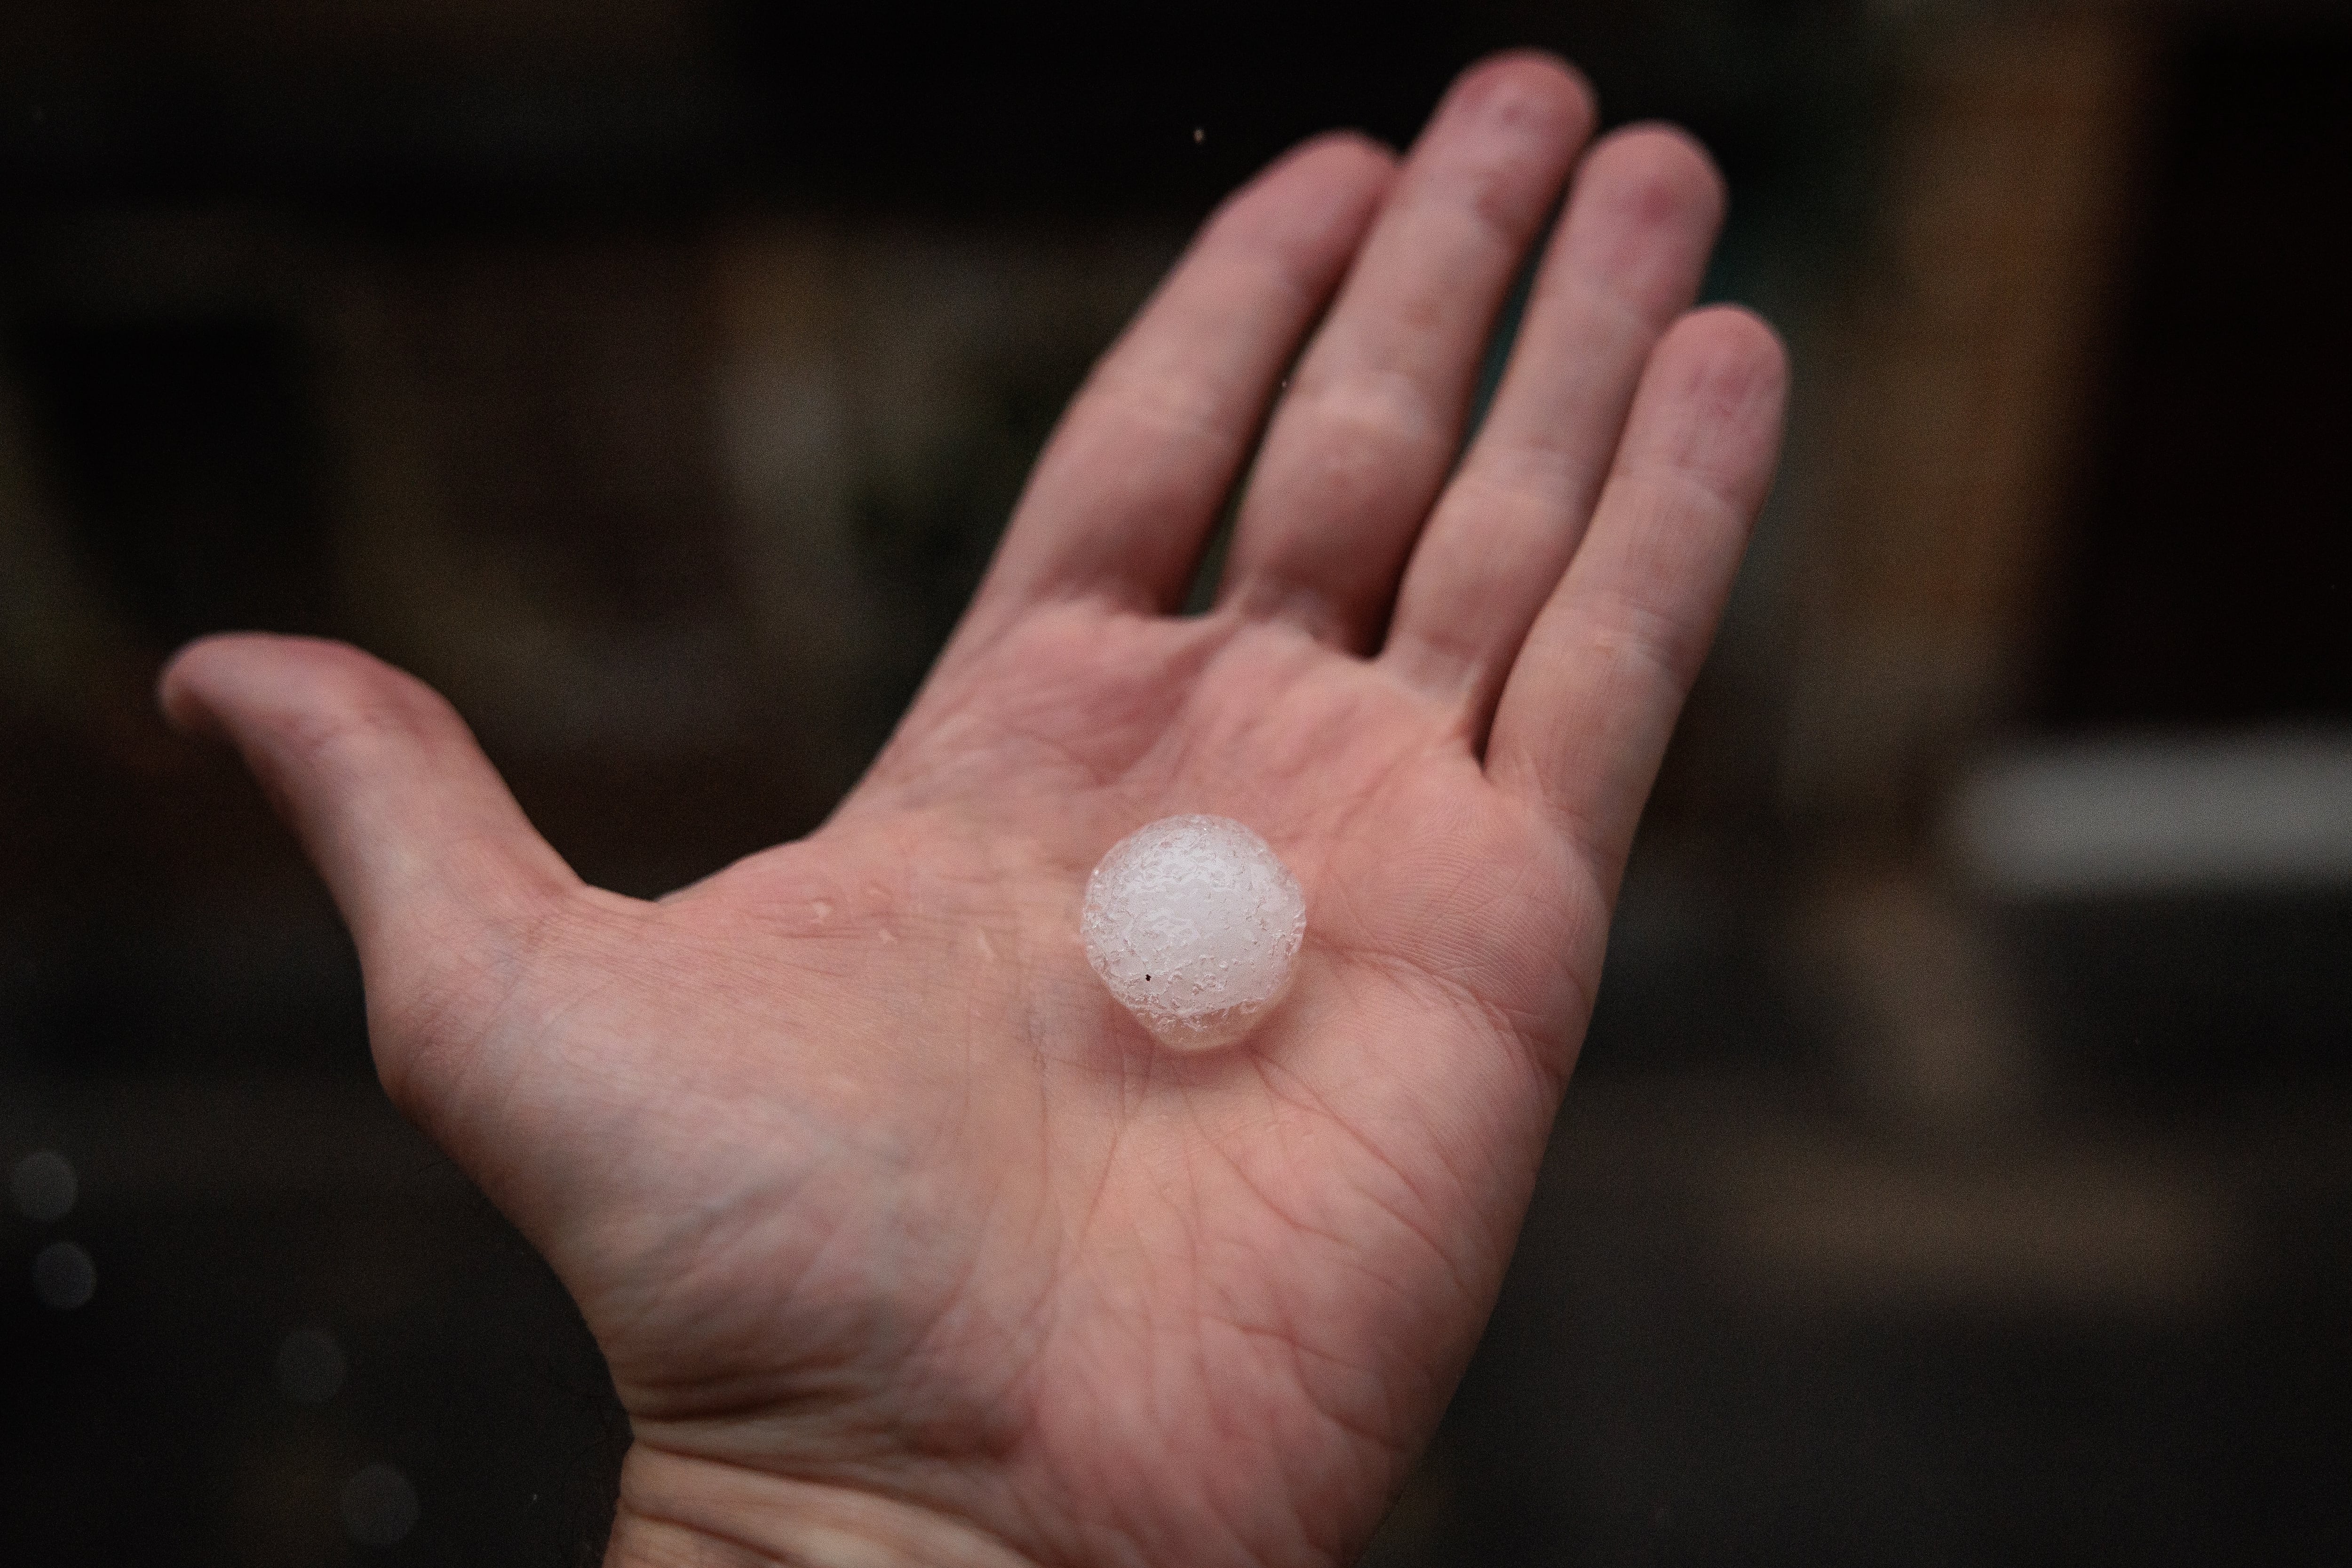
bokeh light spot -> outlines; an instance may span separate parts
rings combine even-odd
[[[340,1497],[344,1527],[354,1542],[370,1547],[389,1547],[404,1539],[417,1522],[421,1508],[415,1489],[404,1474],[388,1464],[373,1463],[361,1469],[345,1483]]]
[[[58,1310],[71,1310],[85,1305],[94,1294],[96,1280],[95,1263],[87,1250],[73,1242],[58,1241],[41,1249],[35,1257],[32,1272],[36,1294],[44,1305]]]

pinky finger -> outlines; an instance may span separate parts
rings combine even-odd
[[[1653,349],[1588,533],[1519,651],[1500,701],[1486,757],[1490,778],[1547,808],[1605,889],[1613,893],[1642,809],[1683,702],[1707,649],[1778,457],[1788,381],[1785,353],[1770,328],[1745,310],[1719,306],[1685,315]]]

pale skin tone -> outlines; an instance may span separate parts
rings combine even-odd
[[[1723,205],[1711,165],[1679,132],[1636,127],[1588,145],[1595,110],[1580,80],[1546,58],[1508,56],[1466,73],[1405,158],[1351,136],[1307,143],[1228,202],[1086,385],[1040,460],[977,600],[872,773],[822,828],[653,903],[587,888],[533,831],[451,708],[418,682],[344,646],[254,635],[206,639],[177,657],[162,686],[173,721],[233,742],[299,833],[355,933],[384,1086],[546,1255],[602,1346],[634,1427],[608,1564],[1334,1564],[1360,1550],[1438,1419],[1496,1292],[1600,973],[1611,905],[1641,806],[1770,478],[1787,377],[1773,334],[1738,310],[1689,310]],[[1157,1046],[1100,988],[1076,936],[1086,873],[1129,830],[1186,811],[1234,816],[1265,835],[1305,886],[1310,923],[1294,992],[1238,1045],[1185,1056]],[[1542,262],[1507,377],[1475,441],[1461,445],[1481,353],[1517,268]],[[1175,615],[1221,507],[1249,472],[1214,609]]]

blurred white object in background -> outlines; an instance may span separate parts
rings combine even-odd
[[[2352,731],[2298,728],[2236,733],[2132,732],[2012,750],[1965,773],[1945,816],[1945,840],[1959,868],[1983,890],[1999,896],[2038,898],[2313,889],[2352,885]]]

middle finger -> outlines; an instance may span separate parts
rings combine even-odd
[[[1477,370],[1499,305],[1594,121],[1592,97],[1579,79],[1550,58],[1517,54],[1475,67],[1456,82],[1421,137],[1325,327],[1315,337],[1273,422],[1241,510],[1221,601],[1251,615],[1286,620],[1339,647],[1364,651],[1376,642],[1406,555],[1456,455]]]

